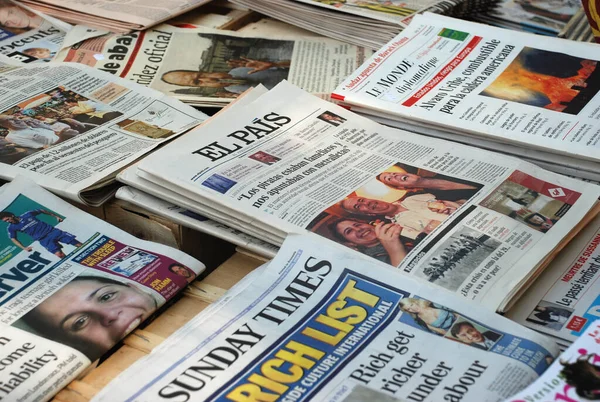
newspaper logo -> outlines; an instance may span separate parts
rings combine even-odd
[[[549,195],[553,197],[554,198],[562,197],[566,195],[562,188],[549,188],[548,191]]]
[[[585,318],[578,316],[574,316],[567,325],[568,329],[576,332],[580,332],[584,327],[588,320]]]

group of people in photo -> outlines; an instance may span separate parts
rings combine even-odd
[[[416,173],[410,173],[408,165],[404,171],[385,171],[377,176],[376,180],[393,190],[403,190],[405,194],[393,202],[355,195],[351,195],[333,206],[339,215],[328,223],[330,237],[338,242],[379,260],[395,266],[399,265],[409,251],[475,194],[482,186],[478,184],[409,167]],[[308,228],[320,234],[313,221]]]
[[[477,237],[466,234],[459,234],[459,236],[450,244],[445,247],[441,254],[432,257],[428,265],[423,268],[423,274],[429,277],[429,281],[433,282],[438,279],[444,277],[446,272],[454,269],[467,256],[474,251],[482,247],[494,250],[494,248],[484,243],[491,237],[484,235]]]

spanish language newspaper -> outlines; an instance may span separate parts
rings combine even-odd
[[[106,223],[71,206],[21,175],[12,182],[0,187],[0,401],[45,401],[149,317],[204,270],[204,265],[181,251],[155,243],[140,240]]]
[[[26,63],[42,61],[46,62],[51,60],[60,48],[65,35],[70,29],[70,25],[52,18],[33,11],[19,3],[8,0],[0,0],[0,14],[4,16],[0,21],[0,53],[18,61]]]
[[[574,402],[598,400],[598,396],[600,392],[600,382],[597,377],[600,369],[600,321],[596,320],[591,322],[589,326],[581,335],[544,373],[540,378],[524,390],[510,398],[507,402],[525,402],[542,400],[563,401],[570,401]]]
[[[558,348],[550,339],[447,292],[409,278],[390,268],[379,267],[377,263],[355,258],[344,249],[334,246],[326,247],[314,237],[290,236],[274,260],[266,267],[228,292],[212,309],[197,316],[147,356],[137,362],[115,379],[96,396],[95,402],[113,401],[116,395],[123,401],[227,401],[268,400],[303,401],[307,400],[338,401],[353,394],[355,387],[361,386],[404,401],[502,401],[521,390],[540,376],[557,354]],[[368,393],[361,389],[364,400],[378,400]]]
[[[73,63],[50,63],[7,66],[0,73],[1,92],[0,111],[0,179],[11,180],[19,174],[27,176],[46,188],[64,197],[96,206],[105,200],[116,190],[110,186],[117,172],[163,142],[190,129],[204,120],[206,115],[178,101],[153,90],[89,67]],[[15,63],[10,59],[0,59],[8,64]]]
[[[61,51],[56,60],[80,63],[108,72],[162,92],[188,103],[205,106],[222,106],[250,88],[261,84],[269,89],[286,79],[310,92],[327,96],[372,53],[358,47],[326,38],[312,37],[277,38],[256,37],[247,34],[204,28],[179,28],[168,25],[161,25],[146,31],[120,35],[111,34],[85,40]]]
[[[600,177],[597,148],[600,143],[600,105],[597,94],[600,84],[599,62],[591,57],[597,53],[594,43],[571,42],[501,29],[428,13],[414,18],[410,26],[367,61],[338,87],[332,97],[352,106],[354,110],[386,119],[386,124],[408,127],[418,132],[462,141],[536,160],[545,167],[593,180]]]
[[[385,263],[398,267],[400,271],[501,311],[544,267],[547,261],[586,223],[597,213],[596,204],[600,191],[598,186],[555,174],[519,160],[482,150],[386,127],[311,95],[288,83],[283,83],[244,107],[237,105],[143,159],[135,173],[170,197],[169,201],[179,205],[178,199],[194,201],[181,206],[242,231],[253,229],[275,238],[279,245],[287,233],[309,232]],[[162,198],[159,190],[153,194]]]
[[[574,240],[556,257],[541,276],[508,314],[510,318],[528,327],[554,337],[561,346],[566,347],[578,338],[600,315],[600,246],[600,218],[596,218],[576,236]]]

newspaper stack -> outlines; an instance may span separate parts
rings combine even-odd
[[[0,187],[0,360],[3,368],[0,372],[0,399],[4,401],[46,401],[80,374],[181,291],[204,269],[204,265],[181,251],[159,244],[140,240],[70,205],[23,177],[18,177],[13,182]]]
[[[55,193],[78,202],[97,206],[112,196],[116,190],[115,176],[119,171],[162,143],[205,121],[206,115],[178,101],[153,90],[115,76],[108,72],[73,63],[44,63],[22,64],[0,55],[0,77],[2,96],[0,103],[0,179],[11,180],[21,173]]]
[[[499,0],[422,0],[408,1],[392,0],[388,1],[374,0],[230,0],[234,3],[238,4],[272,17],[317,33],[336,39],[375,50],[381,47],[405,28],[415,14],[427,11],[459,17],[465,17],[472,14],[483,13],[495,7]]]
[[[178,0],[167,2],[158,2],[147,0],[130,1],[98,0],[91,1],[83,0],[20,0],[24,4],[41,12],[72,24],[80,24],[109,31],[126,33],[135,30],[143,30],[198,7],[212,0]]]
[[[588,58],[600,50],[597,44],[575,42],[490,27],[428,13],[414,18],[410,27],[380,50],[336,89],[332,97],[350,106],[352,110],[366,114],[381,122],[423,134],[469,144],[517,156],[559,173],[600,181],[600,167],[597,149],[600,139],[600,97],[596,94],[600,88],[600,65],[597,60]]]
[[[600,313],[600,218],[596,218],[574,238],[572,242],[563,250],[517,304],[508,312],[508,317],[528,327],[554,338],[561,347],[566,348],[586,331]]]
[[[534,1],[526,0],[503,0],[497,8],[488,13],[484,13],[473,16],[474,20],[501,27],[516,30],[525,31],[552,36],[557,36],[582,8],[580,0],[538,0]]]
[[[594,39],[594,35],[593,31],[592,24],[586,16],[584,8],[581,8],[573,17],[569,22],[558,35],[558,37],[569,39],[577,41],[592,42]]]
[[[286,79],[308,91],[326,98],[349,75],[373,53],[362,48],[322,37],[259,37],[247,34],[199,27],[195,28],[178,28],[167,25],[161,25],[145,31],[122,35],[106,35],[81,41],[76,39],[80,33],[74,30],[65,40],[73,46],[62,50],[55,60],[81,63],[113,74],[159,91],[195,106],[222,107],[253,86],[262,85],[270,89],[280,82]]]
[[[127,401],[159,401],[178,400],[219,401],[273,400],[298,401],[384,401],[396,398],[403,401],[460,401],[464,402],[503,401],[526,387],[542,375],[557,355],[558,349],[550,339],[451,294],[387,268],[355,258],[342,250],[330,247],[305,236],[291,236],[284,244],[279,254],[267,267],[260,268],[241,281],[222,298],[175,333],[149,355],[141,359],[117,377],[96,396],[95,402],[113,402],[116,395]]]
[[[544,268],[548,260],[597,212],[594,207],[600,191],[598,186],[550,173],[526,162],[473,148],[385,127],[311,95],[288,83],[283,83],[264,95],[256,90],[201,126],[142,160],[140,164],[120,175],[119,180],[141,190],[276,245],[280,244],[289,232],[309,232],[390,265],[413,277],[433,283],[494,310],[504,311]]]

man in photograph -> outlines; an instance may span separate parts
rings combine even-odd
[[[0,220],[8,224],[7,230],[9,238],[18,247],[28,252],[34,251],[31,246],[25,246],[18,238],[18,232],[23,233],[31,237],[34,241],[38,241],[47,251],[62,259],[66,256],[62,250],[64,244],[80,247],[82,243],[76,239],[76,236],[67,232],[60,230],[37,218],[38,215],[43,214],[56,218],[59,223],[63,221],[62,217],[47,210],[41,209],[26,212],[19,216],[7,211],[0,212]]]
[[[452,335],[464,343],[482,350],[490,350],[493,345],[500,339],[502,335],[488,330],[489,331],[480,332],[474,325],[467,321],[463,321],[453,326],[451,330]]]
[[[561,329],[568,320],[571,314],[571,311],[557,307],[547,306],[536,306],[530,317],[526,320],[538,324],[557,331]]]
[[[346,121],[347,120],[331,112],[327,111],[318,116],[318,118],[336,127],[340,125]]]

